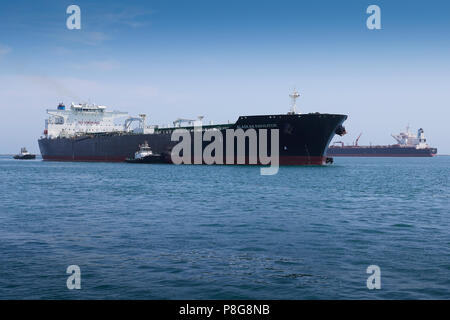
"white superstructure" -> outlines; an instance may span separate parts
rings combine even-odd
[[[424,133],[424,131],[421,127],[418,131],[417,135],[415,135],[409,131],[409,126],[407,126],[406,131],[407,132],[402,132],[396,135],[391,135],[398,143],[399,145],[416,147],[418,149],[423,149],[428,148],[428,144],[426,143],[426,139]]]
[[[128,117],[123,125],[115,124],[115,119],[128,116],[128,113],[116,111],[106,111],[107,107],[105,106],[90,104],[74,104],[73,102],[68,110],[63,103],[60,103],[56,109],[48,109],[47,112],[50,116],[45,122],[45,129],[44,134],[47,138],[68,137],[87,134],[119,132],[152,133],[154,129],[145,125],[146,115],[141,115],[138,117]],[[140,125],[136,128],[131,130],[130,125],[133,121],[138,121]]]
[[[134,158],[135,160],[147,157],[148,156],[153,155],[153,153],[146,140],[145,143],[139,146],[140,149],[135,153],[135,157]]]
[[[30,154],[24,146],[22,149],[21,147],[20,155],[23,156],[30,155]]]

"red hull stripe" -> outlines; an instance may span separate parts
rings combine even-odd
[[[279,159],[279,164],[282,165],[325,165],[327,157],[323,156],[313,156],[309,157],[305,156],[281,156]],[[126,157],[73,157],[75,158],[70,157],[48,156],[43,156],[43,159],[49,161],[64,161],[87,162],[124,162]]]

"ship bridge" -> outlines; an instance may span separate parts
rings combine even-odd
[[[409,127],[407,125],[406,132],[402,132],[396,135],[392,134],[391,136],[397,141],[399,145],[404,146],[410,146],[418,148],[416,149],[421,149],[428,148],[428,144],[426,143],[426,139],[424,134],[424,130],[422,128],[418,129],[417,134],[417,135],[414,134],[410,132]]]

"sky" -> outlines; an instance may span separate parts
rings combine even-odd
[[[177,118],[194,118],[203,114],[205,122],[223,123],[236,121],[240,115],[270,114],[286,113],[290,107],[289,93],[295,88],[302,94],[297,103],[298,111],[347,114],[347,135],[338,139],[350,144],[362,133],[359,144],[389,144],[395,142],[390,135],[402,131],[409,124],[412,130],[423,128],[428,141],[441,154],[450,154],[450,1],[381,1],[371,0],[323,1],[228,0],[154,1],[81,1],[77,0],[33,1],[17,0],[0,3],[0,153],[17,153],[22,146],[39,153],[37,139],[42,135],[47,109],[56,107],[59,102],[89,102],[108,106],[113,110],[127,111],[132,115],[147,113],[149,123],[162,125],[171,123]],[[77,4],[81,10],[81,30],[69,30],[66,25],[68,5]],[[366,25],[368,5],[377,4],[381,10],[381,30],[369,30]]]

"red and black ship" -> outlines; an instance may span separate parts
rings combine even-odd
[[[47,120],[44,135],[38,141],[43,160],[68,161],[109,161],[121,162],[133,157],[139,146],[145,143],[157,154],[165,155],[165,159],[170,162],[170,153],[176,142],[172,141],[173,131],[181,128],[190,131],[194,135],[195,120],[183,119],[177,119],[171,127],[145,126],[145,115],[136,118],[128,117],[122,126],[115,125],[113,119],[125,114],[118,112],[108,112],[104,106],[81,104],[72,104],[68,111],[62,103],[54,110],[46,110],[52,116]],[[342,125],[348,116],[340,114],[324,114],[318,113],[300,114],[295,111],[295,100],[299,95],[295,91],[291,96],[293,100],[292,110],[287,114],[242,116],[234,123],[216,125],[210,124],[201,126],[203,133],[210,130],[220,131],[225,138],[227,129],[241,130],[256,129],[257,149],[261,148],[260,129],[266,129],[270,138],[272,130],[278,130],[279,140],[279,165],[322,165],[333,161],[325,154],[329,144],[335,134],[342,135],[346,133]],[[249,138],[245,144],[245,155],[250,153]],[[266,141],[265,150],[271,150],[271,141],[269,137]],[[202,141],[201,153],[207,148],[208,142]],[[133,121],[138,121],[138,127],[132,129],[131,125]],[[223,147],[223,158],[227,157],[227,148]],[[244,164],[252,164],[246,156]],[[234,155],[238,154],[234,145]],[[188,125],[181,126],[185,121]],[[223,161],[227,164],[234,164]],[[199,117],[198,121],[204,117]]]

